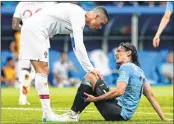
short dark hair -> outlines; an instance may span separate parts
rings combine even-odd
[[[133,53],[131,53],[132,63],[133,63],[138,66],[140,67],[140,63],[139,63],[137,49],[136,48],[132,43],[128,42],[123,42],[119,44],[121,45],[119,46],[122,46],[126,51],[130,51],[129,50]]]
[[[94,11],[98,11],[105,16],[108,20],[109,22],[109,15],[107,11],[104,7],[100,6],[97,7],[92,10]]]

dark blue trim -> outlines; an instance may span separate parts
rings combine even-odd
[[[72,49],[73,48],[75,48],[75,43],[74,38],[71,38]]]
[[[153,7],[143,6],[134,6],[136,7],[130,6],[119,7],[113,6],[104,6],[107,10],[109,14],[163,14],[165,11],[166,7],[161,7],[157,6]],[[1,13],[4,14],[13,14],[15,10],[15,7],[17,6],[11,6],[9,7],[2,7],[1,9]],[[92,9],[97,6],[81,6],[83,9],[87,11]]]

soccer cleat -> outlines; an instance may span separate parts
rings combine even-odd
[[[60,116],[53,112],[49,112],[51,113],[43,114],[42,118],[42,122],[64,122],[64,118],[58,117]]]
[[[64,122],[78,122],[80,118],[79,113],[76,113],[71,110],[69,111],[68,112],[61,115],[60,116]]]
[[[19,105],[30,105],[30,104],[27,100],[26,95],[22,94],[21,93],[19,100]]]
[[[20,99],[19,101],[19,105],[30,105],[30,103],[28,101]]]
[[[31,104],[27,101],[23,102],[24,101],[20,101],[19,104],[20,105],[29,105]]]

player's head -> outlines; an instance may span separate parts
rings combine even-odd
[[[124,42],[126,43],[121,43],[118,48],[116,54],[116,62],[118,65],[122,65],[120,64],[131,62],[138,66],[140,65],[138,60],[138,56],[137,51],[134,45],[133,44],[129,42]]]
[[[92,29],[101,29],[103,25],[108,23],[109,19],[109,17],[108,13],[104,7],[97,7],[92,10],[88,12],[87,12],[86,16],[87,20],[86,18],[86,24]]]
[[[13,68],[15,67],[15,63],[12,57],[8,57],[7,60],[7,65]]]
[[[66,61],[67,59],[67,52],[63,51],[61,51],[61,60]]]

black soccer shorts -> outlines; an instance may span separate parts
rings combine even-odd
[[[117,104],[115,100],[116,99],[112,99],[112,100],[103,101],[99,101],[94,103],[100,113],[104,118],[107,121],[122,121],[124,120],[122,116],[119,114],[121,114],[121,110],[122,108],[118,105]],[[93,95],[95,96],[99,96],[104,94],[109,91],[109,88],[103,80],[100,79],[96,82],[96,86],[95,84]]]

